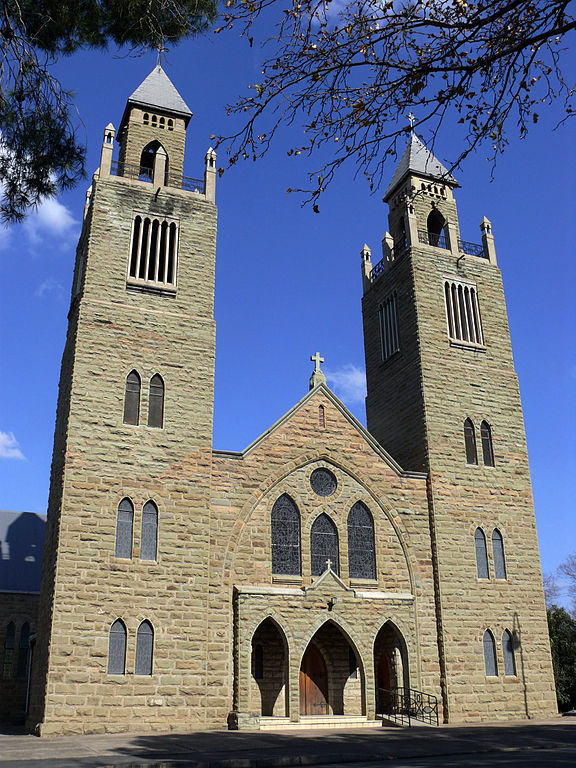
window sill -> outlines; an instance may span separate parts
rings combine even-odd
[[[350,578],[350,586],[353,588],[357,587],[362,588],[378,588],[378,579],[368,579]]]
[[[486,353],[487,347],[483,344],[477,344],[473,342],[469,342],[462,340],[457,339],[449,338],[450,347],[457,349],[469,350],[478,352],[482,353]]]
[[[289,584],[302,585],[302,576],[294,575],[290,575],[272,574],[272,583],[285,584]]]
[[[128,278],[126,282],[126,287],[128,291],[139,293],[151,293],[168,296],[175,296],[177,291],[176,286],[158,283],[142,280],[137,280],[133,278]]]

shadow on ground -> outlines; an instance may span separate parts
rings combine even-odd
[[[505,725],[399,729],[388,728],[354,731],[258,732],[199,732],[188,734],[138,735],[107,753],[149,759],[166,759],[205,762],[245,759],[254,759],[263,764],[268,760],[282,758],[288,762],[289,757],[307,756],[306,762],[355,762],[377,758],[383,759],[497,752],[502,750],[576,748],[576,722],[545,725],[525,724]],[[568,764],[575,765],[573,755]]]

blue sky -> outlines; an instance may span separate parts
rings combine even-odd
[[[287,157],[287,133],[263,161],[239,163],[217,182],[219,220],[216,296],[217,348],[214,447],[240,451],[306,393],[311,370],[310,355],[317,350],[326,358],[325,369],[333,389],[360,420],[364,422],[360,250],[366,241],[376,255],[387,224],[387,210],[378,194],[371,195],[363,178],[354,179],[352,168],[341,173],[321,201],[319,216],[286,189],[301,186],[315,163],[302,157]],[[457,198],[462,239],[480,242],[479,224],[484,214],[492,221],[499,264],[503,274],[515,360],[523,400],[543,569],[551,572],[576,546],[576,415],[574,406],[576,303],[574,251],[576,180],[574,123],[552,130],[561,113],[559,104],[545,112],[526,140],[514,141],[497,165],[494,181],[490,182],[490,166],[481,152],[471,157],[457,175],[461,185]],[[25,223],[0,232],[0,260],[3,286],[0,313],[0,508],[36,512],[46,511],[60,360],[64,343],[75,247],[88,179],[74,190],[41,206]],[[211,134],[229,133],[232,126],[224,107],[259,78],[261,51],[230,34],[192,40],[168,52],[165,69],[194,113],[188,132],[185,174],[200,177]],[[108,52],[87,52],[58,63],[53,70],[67,89],[73,90],[87,144],[89,173],[97,167],[104,126],[111,120],[117,127],[127,97],[154,67],[155,55],[133,58]],[[434,147],[440,160],[449,162],[453,141],[449,125]]]

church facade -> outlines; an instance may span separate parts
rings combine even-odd
[[[105,129],[100,166],[88,195],[78,248],[59,394],[41,593],[32,657],[27,724],[40,735],[208,727],[255,728],[325,721],[372,724],[421,702],[436,702],[440,723],[541,717],[557,712],[521,405],[490,221],[482,221],[482,245],[461,241],[454,192],[458,185],[413,133],[385,196],[390,212],[382,259],[373,265],[369,247],[362,248],[363,312],[367,381],[367,430],[326,386],[318,354],[306,396],[242,453],[212,450],[215,331],[213,311],[216,240],[216,154],[208,150],[203,180],[183,176],[184,143],[191,112],[160,66],[130,96],[117,133],[111,124]],[[114,138],[120,142],[118,160],[113,159]]]

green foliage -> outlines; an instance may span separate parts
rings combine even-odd
[[[547,612],[553,664],[558,704],[560,711],[567,711],[576,707],[576,621],[563,609],[553,604]]]
[[[2,187],[0,218],[6,221],[18,220],[44,197],[68,188],[85,173],[84,165],[85,147],[76,138],[76,122],[72,97],[48,71],[48,65],[58,57],[70,55],[82,48],[104,48],[111,43],[138,51],[148,47],[157,48],[166,41],[176,43],[184,38],[204,31],[216,18],[219,0],[0,0],[0,183]]]

